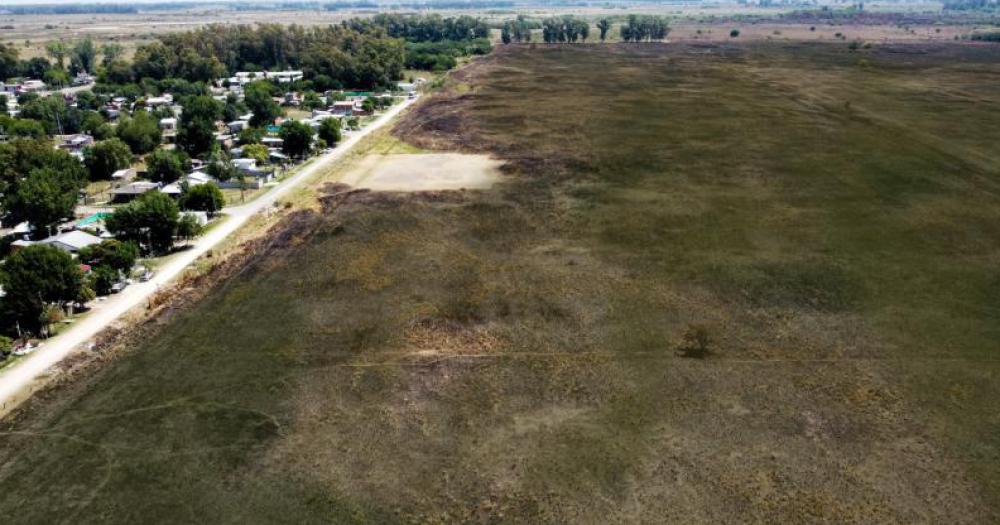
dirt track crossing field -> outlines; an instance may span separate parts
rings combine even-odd
[[[14,522],[439,523],[985,523],[1000,521],[1000,424],[993,400],[1000,398],[1000,301],[1000,156],[1000,63],[994,47],[955,45],[882,46],[852,51],[843,44],[508,46],[454,76],[449,90],[421,103],[395,129],[395,135],[425,149],[489,155],[503,163],[503,177],[487,190],[382,192],[328,186],[320,210],[294,214],[250,261],[195,304],[149,326],[144,342],[83,380],[49,393],[0,432],[0,510]],[[709,338],[705,359],[681,357],[682,337],[700,325]]]

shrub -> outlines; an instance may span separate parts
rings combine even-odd
[[[699,324],[689,324],[677,349],[678,355],[684,357],[701,359],[706,357],[710,352],[710,345],[711,341],[708,329],[705,325]]]
[[[738,29],[732,29],[730,32],[730,37],[732,38],[736,38],[740,36],[740,30]]]

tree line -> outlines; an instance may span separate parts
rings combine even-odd
[[[538,22],[521,15],[513,20],[507,20],[500,25],[501,40],[504,44],[532,42],[532,30],[541,29],[542,38],[545,43],[565,43],[584,42],[589,38],[591,26],[587,20],[570,15],[546,18]],[[662,16],[646,15],[629,15],[619,26],[621,40],[628,42],[644,42],[665,40],[670,31],[667,18]],[[613,25],[611,18],[601,18],[594,24],[599,33],[599,38],[602,42],[607,39]]]
[[[384,30],[385,34],[392,38],[400,38],[410,42],[436,42],[444,40],[463,41],[486,38],[490,37],[490,26],[483,19],[465,15],[447,18],[436,14],[418,16],[399,14],[387,14],[383,13],[370,18],[356,18],[343,22],[343,26],[365,34],[375,33],[377,29]]]

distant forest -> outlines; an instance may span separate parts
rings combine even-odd
[[[163,35],[160,40],[138,47],[131,65],[118,58],[104,68],[102,80],[110,84],[129,84],[148,79],[156,81],[177,78],[193,82],[207,82],[236,71],[255,71],[291,68],[304,70],[306,78],[325,88],[346,87],[386,87],[401,78],[404,68],[445,70],[455,66],[460,56],[489,53],[491,46],[488,39],[490,28],[483,20],[467,16],[449,17],[381,14],[367,19],[350,19],[338,25],[319,27],[274,24],[244,25],[213,25],[194,30]]]

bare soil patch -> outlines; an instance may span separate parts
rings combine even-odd
[[[474,189],[487,189],[493,186],[500,178],[499,168],[503,163],[484,155],[453,153],[436,153],[434,154],[412,154],[370,155],[359,162],[356,167],[343,178],[342,182],[356,188],[378,191],[396,191],[407,192]]]

